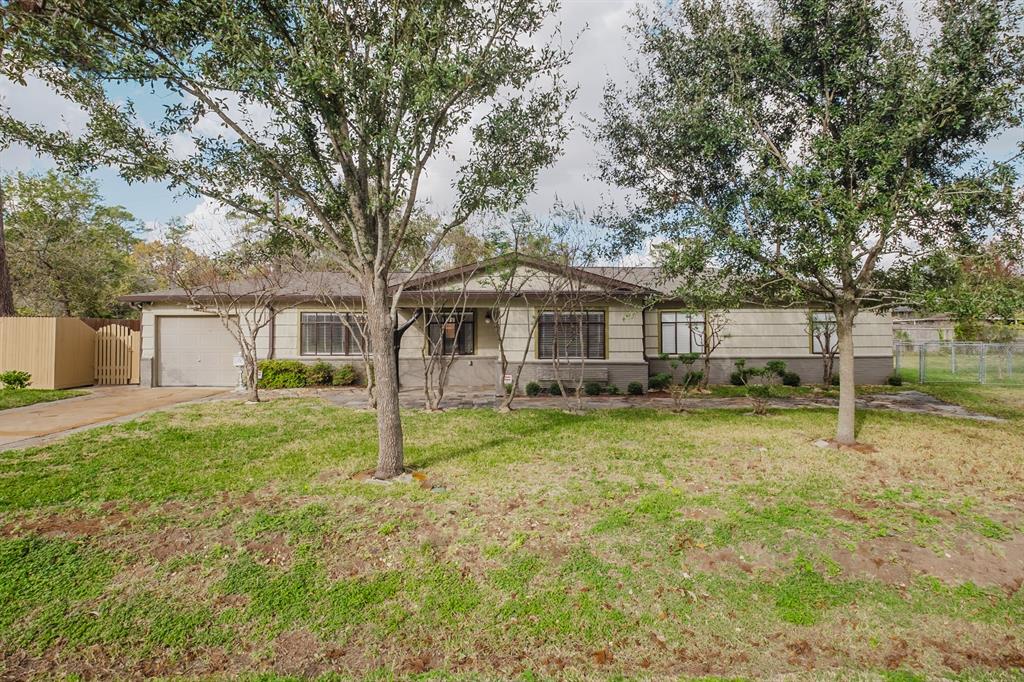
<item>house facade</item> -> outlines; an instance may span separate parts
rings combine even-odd
[[[491,261],[403,280],[399,324],[413,320],[401,340],[398,363],[403,388],[423,386],[431,356],[449,358],[448,386],[494,387],[497,392],[521,363],[520,387],[531,381],[550,383],[556,375],[573,381],[578,377],[625,389],[632,381],[647,386],[649,376],[670,370],[665,355],[700,352],[706,331],[703,316],[687,309],[669,293],[677,289],[672,283],[658,284],[652,268],[570,268],[521,257],[513,270]],[[150,386],[234,386],[239,382],[238,345],[219,319],[179,289],[125,296],[142,309],[142,384]],[[279,294],[272,323],[258,336],[259,357],[352,365],[362,372],[361,301],[353,284],[337,274],[319,274],[294,283]],[[827,323],[820,313],[797,307],[748,306],[727,311],[720,345],[712,355],[711,383],[726,383],[737,359],[744,358],[749,366],[760,366],[770,360],[782,360],[807,383],[820,383],[822,371],[821,343],[812,332],[814,325]],[[887,314],[861,313],[855,325],[857,383],[882,383],[892,372],[892,320]],[[508,366],[503,375],[500,359],[502,347]],[[244,304],[234,314],[245,315]]]

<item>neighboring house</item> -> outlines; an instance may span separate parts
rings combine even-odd
[[[423,355],[427,335],[457,355],[449,375],[449,386],[501,387],[498,332],[502,310],[507,310],[503,337],[507,360],[517,365],[526,354],[520,387],[530,381],[551,382],[556,363],[561,376],[573,378],[582,366],[584,378],[625,388],[633,381],[646,385],[649,376],[669,368],[659,355],[699,352],[704,322],[670,297],[674,287],[659,285],[655,268],[569,268],[534,258],[520,257],[514,278],[504,278],[499,259],[410,278],[401,297],[400,324],[420,309],[423,313],[403,337],[399,354],[400,377],[404,387],[423,386]],[[238,348],[217,317],[196,310],[182,290],[165,290],[123,297],[142,308],[142,384],[154,386],[236,385],[240,373],[234,362]],[[363,365],[358,332],[361,300],[354,282],[336,273],[310,273],[278,293],[279,311],[260,344],[260,357]],[[780,358],[807,382],[820,382],[822,361],[810,330],[811,313],[805,308],[751,306],[731,310],[724,340],[713,356],[712,383],[726,383],[736,359],[745,358],[751,367]],[[882,383],[892,372],[892,322],[888,315],[861,313],[855,326],[857,383]],[[461,324],[453,323],[453,306],[461,315]],[[502,298],[508,299],[507,306],[494,306]],[[396,283],[408,277],[396,274]]]

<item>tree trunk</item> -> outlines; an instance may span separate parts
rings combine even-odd
[[[4,197],[2,185],[0,188],[0,317],[14,316],[16,312],[13,297],[13,292],[7,260],[5,237],[4,218]]]
[[[385,295],[387,284],[382,281],[374,282],[373,295],[367,298],[367,325],[369,329],[371,353],[374,367],[376,409],[378,428],[378,460],[375,477],[379,479],[391,479],[403,473],[404,462],[403,438],[399,400],[398,369],[394,350],[395,344],[395,327]]]
[[[853,327],[856,310],[841,309],[836,311],[836,318],[840,366],[840,387],[839,408],[836,435],[836,441],[840,444],[851,444],[856,442],[855,429],[856,390],[855,379],[855,359],[853,331]]]
[[[259,378],[258,371],[258,364],[253,357],[252,358],[245,358],[245,375],[246,387],[248,391],[247,401],[256,403],[260,401],[258,385]]]

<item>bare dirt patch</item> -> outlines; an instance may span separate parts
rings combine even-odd
[[[313,679],[330,668],[329,664],[322,655],[323,643],[317,636],[307,630],[296,630],[283,633],[276,638],[273,644],[275,655],[273,670],[280,675],[294,675],[299,677]]]
[[[284,567],[292,564],[293,550],[288,543],[285,533],[276,532],[262,536],[259,540],[246,543],[245,548],[260,561],[269,565]]]
[[[743,542],[735,548],[726,548],[711,550],[700,548],[684,550],[684,563],[693,571],[708,573],[719,573],[726,569],[734,567],[748,574],[777,570],[781,566],[785,566],[788,561],[787,557],[770,551],[761,544],[753,542]]]
[[[833,551],[832,556],[848,577],[875,579],[892,585],[906,585],[919,575],[933,576],[949,584],[971,582],[980,586],[998,586],[1012,593],[1017,591],[1024,582],[1024,536],[1017,535],[1005,542],[988,541],[982,542],[967,536],[958,537],[951,548],[938,553],[930,548],[922,547],[894,537],[875,538],[859,543],[854,551],[842,548]]]

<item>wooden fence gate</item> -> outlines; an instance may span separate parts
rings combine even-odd
[[[95,360],[95,384],[100,385],[113,385],[139,383],[139,373],[140,333],[118,324],[109,324],[96,331]]]

